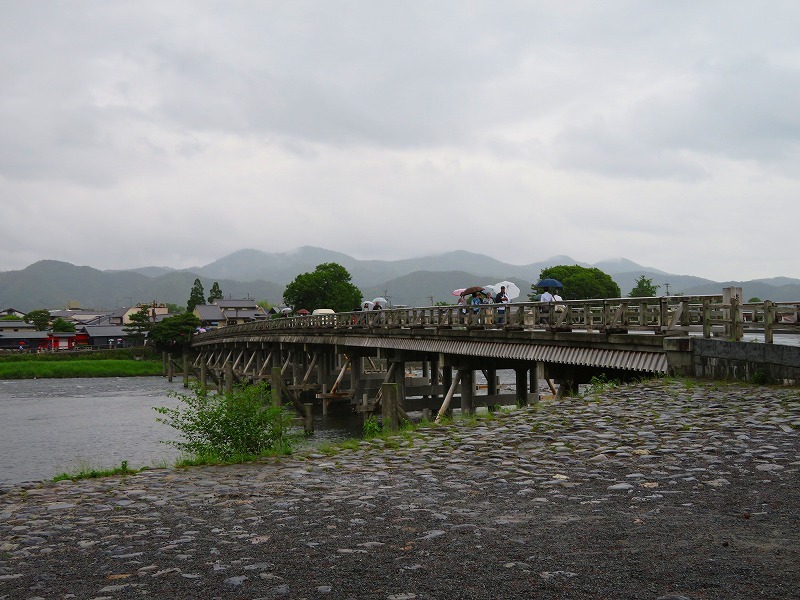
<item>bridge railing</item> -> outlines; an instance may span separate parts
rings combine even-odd
[[[720,335],[732,340],[741,340],[746,333],[763,333],[765,343],[772,343],[775,334],[800,334],[800,302],[785,302],[739,303],[737,299],[724,303],[720,295],[568,300],[555,303],[529,302],[501,304],[429,306],[276,318],[268,320],[226,327],[201,334],[203,341],[223,336],[266,331],[337,329],[341,330],[426,329],[488,329],[603,332],[608,333],[640,332],[663,333],[682,331],[700,333],[705,337]]]

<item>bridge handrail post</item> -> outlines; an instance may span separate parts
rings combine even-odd
[[[702,318],[703,336],[706,340],[711,337],[711,304],[710,299],[704,297],[702,305]]]
[[[765,343],[773,343],[774,339],[774,333],[776,313],[775,306],[772,301],[766,300],[768,301],[764,301],[764,329]]]
[[[590,303],[585,303],[582,310],[583,314],[584,328],[589,332],[593,331],[592,315],[592,311]]]
[[[730,332],[731,338],[735,341],[740,341],[743,336],[743,329],[741,312],[739,299],[735,296],[733,296],[730,301]]]
[[[669,297],[662,297],[659,301],[659,319],[658,326],[661,331],[665,331],[669,324]]]

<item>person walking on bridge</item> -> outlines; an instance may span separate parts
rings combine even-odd
[[[494,299],[494,304],[506,304],[510,302],[509,298],[506,292],[506,286],[501,286],[500,291],[496,295]],[[498,311],[498,324],[504,324],[505,320],[505,307],[499,307],[497,313]]]
[[[553,293],[554,288],[547,288],[545,292],[540,296],[540,302],[545,303],[540,310],[541,314],[540,323],[543,324],[548,325],[549,323],[550,305],[554,302],[555,298]]]

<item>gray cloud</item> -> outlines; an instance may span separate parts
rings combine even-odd
[[[87,0],[65,3],[7,3],[0,26],[0,195],[16,208],[0,222],[1,270],[23,267],[34,258],[64,258],[83,265],[103,259],[108,267],[199,264],[244,246],[280,251],[302,244],[320,245],[362,256],[396,258],[464,247],[462,232],[500,222],[506,239],[503,259],[524,264],[551,254],[570,254],[587,262],[623,255],[640,262],[670,260],[661,241],[685,234],[687,224],[663,223],[650,235],[654,216],[680,205],[724,232],[746,225],[754,235],[789,236],[785,218],[763,230],[729,216],[762,196],[782,210],[795,211],[800,51],[794,30],[800,7],[785,1],[759,7],[746,2],[592,3],[448,1],[435,3],[405,2],[107,2]],[[18,229],[43,214],[59,216],[63,226],[88,229],[107,250],[98,258],[95,245],[76,236],[69,245],[51,245],[47,239],[19,239]],[[376,206],[392,214],[393,231],[416,235],[413,253],[406,237],[393,239],[368,212]],[[709,258],[708,274],[731,271],[730,249],[715,259],[700,239],[690,246]],[[546,244],[529,233],[544,216],[567,234]],[[735,264],[756,272],[762,267],[743,258]],[[793,275],[789,262],[770,273]],[[724,217],[717,211],[722,197],[729,205]]]

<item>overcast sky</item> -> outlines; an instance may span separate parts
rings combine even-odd
[[[0,1],[0,271],[20,269],[40,259],[56,259],[103,269],[203,265],[244,247],[281,253],[308,244],[361,258],[399,259],[466,249],[521,265],[562,254],[587,264],[618,256],[672,273],[695,275],[720,281],[779,276],[799,277],[800,233],[800,3],[793,1],[526,1],[230,1]]]

